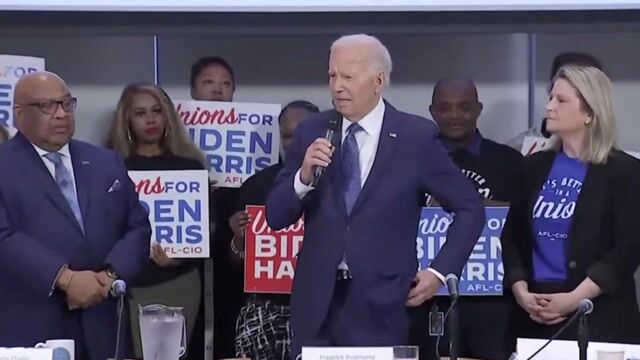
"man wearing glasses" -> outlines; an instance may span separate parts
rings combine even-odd
[[[53,73],[42,72],[27,75],[20,79],[15,89],[14,100],[15,123],[18,133],[0,148],[0,282],[0,342],[0,347],[29,347],[49,339],[74,339],[76,359],[105,359],[113,357],[116,346],[116,300],[108,295],[115,278],[132,284],[147,264],[149,255],[150,225],[121,159],[112,151],[71,139],[74,132],[74,112],[77,102],[62,79]],[[119,356],[131,356],[131,350],[128,326],[123,325]]]

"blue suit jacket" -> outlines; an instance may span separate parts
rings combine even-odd
[[[317,188],[299,200],[293,186],[295,174],[301,166],[307,148],[317,137],[323,137],[329,118],[336,115],[334,109],[314,115],[299,125],[284,168],[280,174],[267,202],[267,220],[272,229],[280,229],[294,222],[304,213],[305,219],[305,234],[303,247],[299,254],[292,295],[293,358],[317,334],[327,315],[336,280],[336,269],[345,248],[353,279],[350,286],[354,287],[353,291],[361,295],[361,303],[353,307],[353,321],[345,321],[354,333],[361,334],[358,341],[349,345],[379,345],[407,341],[408,331],[407,296],[417,270],[416,237],[421,208],[424,204],[426,193],[433,194],[445,209],[455,214],[455,220],[449,230],[447,243],[430,266],[443,274],[460,273],[481,231],[484,221],[484,209],[479,195],[470,182],[451,161],[437,138],[438,133],[436,125],[427,119],[398,111],[387,103],[375,161],[351,214],[347,217],[343,197],[343,188],[340,159],[340,131],[333,139],[336,151]]]
[[[0,346],[32,346],[47,339],[66,338],[75,339],[77,350],[81,338],[85,340],[92,359],[103,360],[114,355],[116,335],[116,301],[110,298],[99,304],[86,310],[67,311],[64,295],[56,291],[50,295],[54,280],[63,265],[68,263],[72,270],[99,270],[106,264],[110,264],[123,280],[131,285],[148,263],[151,228],[146,214],[141,206],[122,160],[112,151],[74,140],[69,143],[73,165],[78,197],[84,224],[84,234],[53,178],[29,141],[22,134],[18,134],[0,148],[0,274]],[[126,344],[130,338],[127,317],[123,322],[125,330],[123,338]],[[107,192],[117,178],[121,185],[119,191]]]

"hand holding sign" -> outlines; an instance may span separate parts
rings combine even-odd
[[[244,211],[238,211],[232,215],[229,219],[229,225],[234,234],[235,238],[244,240],[246,226],[251,220],[248,212]],[[244,250],[244,241],[241,241],[242,246],[237,250]],[[236,242],[236,246],[237,244],[240,242]]]
[[[178,260],[170,258],[167,256],[165,251],[161,245],[156,243],[151,246],[151,252],[150,256],[154,263],[159,266],[162,267],[176,266],[180,264]]]

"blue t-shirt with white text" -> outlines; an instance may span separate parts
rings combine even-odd
[[[567,253],[572,222],[577,201],[587,169],[587,165],[577,159],[569,157],[560,150],[555,159],[548,177],[543,185],[533,208],[533,229],[535,242],[533,249],[533,277],[536,282],[563,282],[566,278],[566,269]]]

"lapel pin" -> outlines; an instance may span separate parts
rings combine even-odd
[[[395,132],[391,132],[390,131],[389,136],[393,138],[397,138],[397,134]]]
[[[90,163],[90,161],[85,161],[87,160],[83,161],[82,160],[82,165],[89,165]]]

